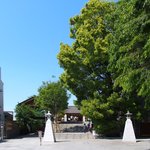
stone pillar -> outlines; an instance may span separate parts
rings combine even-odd
[[[130,118],[131,114],[130,112],[129,114],[129,110],[126,114],[127,115],[127,119],[125,123],[124,134],[123,132],[123,137],[122,141],[125,142],[136,142],[136,139],[134,131],[132,122]]]
[[[55,136],[54,133],[52,124],[51,119],[51,114],[48,110],[48,113],[46,115],[47,119],[44,133],[43,141],[50,142],[56,142]]]

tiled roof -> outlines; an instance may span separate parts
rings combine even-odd
[[[30,104],[28,105],[33,104],[34,104],[35,96],[31,96],[33,97],[30,97],[27,99],[19,103],[18,105],[26,104]]]
[[[68,109],[65,110],[65,113],[68,114],[79,114],[80,112],[80,110],[75,106],[68,106]]]

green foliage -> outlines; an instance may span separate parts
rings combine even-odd
[[[63,111],[67,108],[68,104],[67,102],[69,97],[68,98],[67,91],[62,85],[60,82],[43,82],[43,85],[39,88],[38,92],[39,92],[38,96],[36,98],[36,105],[42,110],[49,111],[51,112],[53,116],[55,116],[62,112]]]
[[[17,123],[19,124],[21,131],[23,134],[31,132],[35,132],[36,131],[41,127],[42,123],[42,121],[38,120],[37,121],[37,117],[41,116],[41,112],[37,109],[31,107],[31,106],[23,104],[19,105],[21,104],[18,104],[15,109],[16,117],[15,115]]]
[[[106,99],[100,96],[96,96],[97,98],[98,99],[84,100],[82,101],[82,105],[81,110],[82,114],[83,114],[89,118],[91,118],[93,123],[94,123],[94,127],[97,132],[98,133],[108,135],[115,134],[119,135],[122,128],[124,119],[119,121],[116,119],[120,116],[118,115],[124,115],[122,112],[125,110],[124,99],[119,97],[119,94],[114,92],[113,94],[112,94]],[[118,113],[120,113],[121,111],[121,114]]]
[[[81,108],[83,114],[92,119],[95,124],[96,129],[96,122],[105,120],[109,120],[113,114],[113,110],[109,106],[107,102],[107,98],[111,95],[112,91],[112,86],[113,84],[111,79],[111,75],[107,68],[108,66],[108,38],[110,25],[107,20],[108,15],[113,9],[113,4],[105,2],[102,2],[98,0],[90,0],[82,10],[80,15],[78,15],[70,19],[71,28],[70,31],[70,37],[75,40],[71,46],[61,43],[60,48],[60,52],[58,55],[60,66],[64,68],[64,72],[61,76],[61,81],[77,98],[76,104]],[[106,127],[109,128],[109,126]]]
[[[70,36],[74,41],[71,46],[61,43],[58,57],[60,65],[64,70],[64,72],[61,76],[60,80],[66,88],[74,94],[77,98],[76,104],[80,107],[83,114],[92,119],[95,125],[97,132],[106,134],[111,131],[115,131],[122,127],[122,121],[117,122],[117,117],[125,114],[128,110],[132,112],[135,120],[141,120],[147,118],[150,110],[150,35],[150,1],[146,0],[121,0],[117,3],[110,3],[105,1],[95,0],[90,0],[82,10],[80,14],[70,19],[70,23],[71,27],[70,32]]]
[[[121,0],[117,5],[116,10],[113,15],[117,18],[114,21],[114,26],[113,30],[115,31],[110,36],[110,44],[109,53],[110,59],[109,68],[111,72],[113,72],[114,87],[116,88],[121,87],[121,92],[119,93],[126,95],[126,99],[130,99],[130,107],[128,104],[128,107],[132,108],[131,111],[135,111],[136,114],[139,114],[133,104],[139,104],[138,109],[143,110],[150,110],[150,66],[150,31],[148,27],[150,27],[150,2],[146,0],[135,0],[127,1]]]
[[[107,70],[108,61],[107,44],[108,46],[107,39],[108,31],[106,26],[107,26],[106,22],[105,17],[111,9],[109,3],[98,2],[100,0],[92,0],[86,4],[85,8],[82,9],[81,14],[74,17],[70,19],[71,28],[70,30],[71,38],[75,39],[74,43],[70,46],[66,44],[61,43],[60,48],[60,52],[58,55],[60,66],[64,68],[64,72],[61,76],[60,81],[78,98],[77,103],[80,104],[83,99],[90,99],[94,97],[94,93],[97,92],[104,95],[108,95],[111,93],[112,85],[110,74]]]

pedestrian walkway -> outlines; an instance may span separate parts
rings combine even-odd
[[[56,134],[56,138],[58,136],[60,139],[55,138],[57,142],[53,143],[46,142],[42,142],[42,144],[40,147],[40,141],[38,137],[26,137],[15,139],[10,139],[0,143],[0,150],[42,150],[65,150],[69,149],[74,150],[84,150],[82,149],[89,150],[150,150],[150,139],[137,140],[139,141],[135,143],[124,142],[123,143],[121,139],[68,139],[62,139],[60,138],[64,136],[57,135]]]

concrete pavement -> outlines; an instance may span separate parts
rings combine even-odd
[[[40,145],[40,141],[38,137],[24,137],[22,138],[5,140],[5,141],[0,143],[0,150],[68,150],[66,149],[73,150],[150,150],[150,139],[137,140],[139,141],[135,143],[124,142],[123,143],[121,139],[68,139],[61,139],[57,134],[56,138],[57,142],[55,143],[43,142],[41,146]]]

